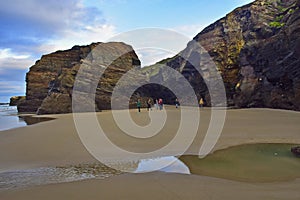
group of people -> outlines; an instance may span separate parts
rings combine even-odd
[[[160,99],[156,99],[155,102],[155,106],[158,111],[158,109],[161,110],[163,109],[163,102],[162,98],[158,98]],[[152,110],[152,106],[153,104],[152,99],[149,98],[147,102],[147,111],[148,111]],[[141,112],[141,108],[142,104],[139,98],[137,101],[137,106],[138,112]]]
[[[158,98],[160,99],[155,99],[155,106],[156,110],[163,110],[163,102],[162,98]],[[148,111],[152,110],[152,106],[153,104],[152,99],[149,98],[147,102],[147,111]],[[139,98],[137,101],[137,106],[138,112],[141,112],[141,108],[142,104]],[[204,101],[202,97],[201,99],[200,97],[199,104],[200,109],[202,109],[204,105]],[[176,97],[175,104],[176,110],[180,105],[180,104],[177,98]]]

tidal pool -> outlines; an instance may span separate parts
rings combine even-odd
[[[249,144],[227,148],[229,149],[220,150],[213,153],[202,159],[197,156],[187,155],[179,157],[180,159],[185,165],[189,167],[191,174],[202,175],[246,182],[265,182],[284,181],[293,180],[300,177],[300,158],[295,157],[290,150],[292,146],[298,146],[291,144]]]

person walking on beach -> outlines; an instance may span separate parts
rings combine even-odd
[[[157,98],[155,101],[155,106],[157,111],[159,107],[158,100]]]
[[[180,107],[179,106],[179,102],[177,98],[176,97],[175,104],[176,108]]]
[[[163,108],[163,100],[161,98],[158,100],[159,108],[161,111]]]
[[[137,106],[138,112],[141,112],[141,102],[139,98],[137,101]]]
[[[201,109],[203,109],[204,102],[203,98],[200,98],[199,103],[200,110]]]
[[[152,103],[150,97],[147,102],[147,111],[152,110],[151,105],[152,107]]]

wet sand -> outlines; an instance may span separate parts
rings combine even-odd
[[[66,183],[31,187],[23,189],[0,191],[0,199],[110,199],[242,199],[300,199],[300,179],[267,183],[249,183],[195,175],[168,174],[160,172],[142,174],[124,174],[101,180],[97,179]],[[25,127],[0,132],[0,172],[15,170],[22,170],[43,167],[51,167],[71,165],[76,165],[82,163],[96,163],[97,161],[90,155],[82,144],[76,131],[71,113],[62,115],[47,115],[47,117],[53,117],[58,119]],[[214,151],[237,145],[253,143],[295,143],[300,144],[300,112],[263,109],[249,109],[247,110],[228,110],[224,129]],[[162,147],[174,137],[180,121],[179,111],[172,107],[168,109],[168,117],[166,125],[159,135],[144,142],[139,139],[133,139],[123,135],[121,130],[114,123],[110,111],[102,112],[97,114],[102,127],[108,134],[110,139],[123,148],[137,152],[145,152]],[[209,123],[210,115],[209,108],[201,111],[200,127],[198,134],[190,148],[184,153],[188,155],[198,153]],[[139,115],[133,109],[130,114],[137,123],[144,125],[149,122],[147,113],[144,109]],[[190,134],[188,129],[185,134]],[[172,155],[172,151],[166,153]],[[190,121],[195,120],[191,117]],[[110,148],[105,150],[109,152]]]

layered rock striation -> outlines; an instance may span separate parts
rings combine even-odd
[[[77,98],[81,105],[93,104],[96,111],[106,109],[110,109],[111,105],[110,98],[114,87],[123,74],[129,70],[140,66],[140,62],[132,47],[123,43],[113,42],[108,43],[96,43],[86,46],[75,46],[71,49],[57,52],[45,55],[32,66],[26,76],[26,100],[18,105],[18,112],[35,112],[39,114],[60,113],[67,113],[72,112],[72,99],[75,80],[80,68],[83,67],[81,71],[81,78],[78,82],[76,90],[82,94],[82,99]],[[101,78],[93,82],[91,80],[95,79],[95,74],[102,72]],[[93,94],[95,95],[92,102],[83,97]]]
[[[193,42],[190,42],[185,49],[176,56],[162,62],[182,73],[194,88],[198,98],[203,97],[208,105],[210,104],[211,95],[208,91],[207,85],[205,81],[214,79],[214,73],[211,73],[211,63],[207,62],[203,62],[206,56],[195,43],[201,45],[210,55],[222,77],[226,91],[227,101],[228,105],[245,108],[250,107],[264,107],[300,110],[300,19],[299,0],[258,0],[252,3],[236,9],[225,17],[217,21],[206,28],[195,37]],[[154,73],[152,77],[157,77],[162,76],[158,73]],[[202,73],[198,73],[194,68],[200,68]]]

